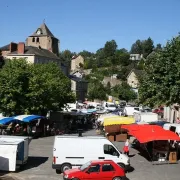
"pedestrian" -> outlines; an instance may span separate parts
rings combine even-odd
[[[124,154],[127,154],[125,155],[129,156],[129,147],[130,143],[129,145],[129,139],[127,139],[123,148]]]
[[[180,120],[178,116],[176,122],[178,124],[180,124]]]

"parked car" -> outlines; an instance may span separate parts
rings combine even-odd
[[[153,125],[157,125],[163,127],[164,125],[170,123],[166,121],[154,121],[156,122],[151,122],[148,124]]]
[[[63,173],[64,177],[64,180],[85,180],[89,179],[96,180],[122,180],[126,178],[126,175],[124,169],[123,169],[117,164],[114,161],[110,160],[100,160],[98,161],[90,161],[83,165],[79,168],[71,169],[72,170],[67,170]]]
[[[154,108],[153,113],[158,113],[156,114],[160,115],[164,113],[164,108],[162,107],[160,107],[155,109]]]

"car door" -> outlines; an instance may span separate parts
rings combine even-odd
[[[104,144],[104,148],[103,146],[104,150],[104,154],[105,158],[103,159],[108,159],[109,160],[110,159],[114,161],[115,162],[117,162],[118,158],[120,160],[122,160],[120,155],[118,151],[117,153],[117,151],[113,146],[108,144]]]
[[[86,180],[101,180],[102,178],[101,177],[100,168],[101,170],[101,165],[99,164],[94,164],[90,165],[90,166],[86,171],[84,174],[84,175],[83,179]]]
[[[102,180],[112,180],[115,175],[115,168],[110,164],[103,164],[102,166],[102,170],[101,174],[102,176]]]

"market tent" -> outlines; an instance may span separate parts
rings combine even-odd
[[[12,122],[17,121],[13,119],[15,118],[13,117],[4,117],[0,118],[0,123],[1,125],[5,125]]]
[[[145,132],[148,128],[148,130],[151,129],[149,130],[157,129],[155,130],[160,129],[161,131],[162,127],[156,125],[142,124],[131,124],[129,125],[123,125],[120,127],[129,131],[129,132],[134,131],[140,130],[138,131],[142,130],[140,131],[145,130]]]
[[[110,117],[104,118],[104,126],[113,125],[118,125],[127,124],[131,124],[135,123],[135,121],[133,117],[127,117],[117,116],[113,116],[115,117]]]
[[[34,120],[45,118],[45,117],[37,115],[18,115],[20,116],[16,116],[12,119],[21,121],[26,122],[30,122]]]
[[[130,135],[134,136],[140,143],[146,143],[151,141],[162,140],[169,140],[180,141],[180,139],[178,135],[177,135],[173,132],[168,130],[164,130],[162,127],[155,125],[130,125],[133,126],[128,128],[124,126],[123,127],[123,128],[128,130]]]

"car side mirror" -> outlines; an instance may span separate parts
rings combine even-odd
[[[90,172],[88,171],[85,172],[88,174],[90,174]]]

